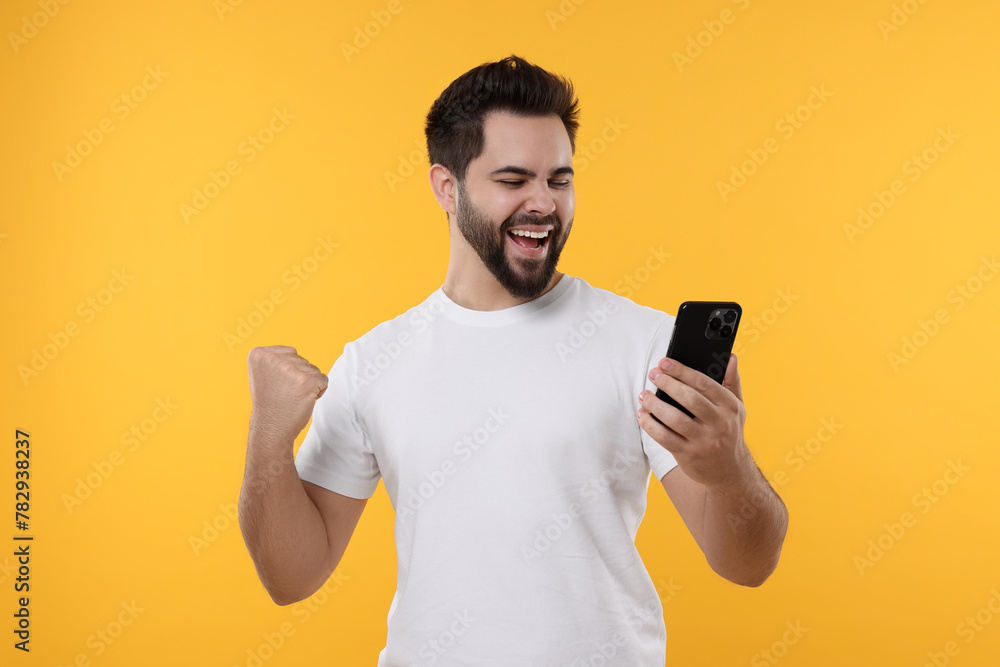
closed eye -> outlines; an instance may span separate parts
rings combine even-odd
[[[521,179],[503,179],[498,181],[498,182],[510,187],[519,187],[525,184],[528,181]],[[553,180],[548,183],[553,187],[564,189],[569,187],[572,183],[570,180]]]

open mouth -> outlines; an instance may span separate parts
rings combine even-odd
[[[538,231],[532,231],[517,229],[512,229],[507,232],[508,237],[510,237],[514,244],[523,249],[531,254],[539,254],[546,246],[550,236],[550,230]]]

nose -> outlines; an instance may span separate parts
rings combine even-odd
[[[548,216],[556,210],[556,204],[547,182],[543,181],[541,183],[532,186],[528,200],[525,203],[525,210],[531,214],[541,216]]]

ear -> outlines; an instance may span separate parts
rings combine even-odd
[[[457,214],[457,204],[456,200],[457,190],[457,181],[452,173],[449,169],[440,164],[436,163],[429,169],[429,177],[430,183],[433,193],[441,208],[446,212],[453,216]]]

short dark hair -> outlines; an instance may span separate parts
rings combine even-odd
[[[430,164],[441,164],[449,169],[461,184],[464,180],[469,163],[481,154],[485,145],[484,118],[489,112],[502,111],[521,116],[537,116],[556,115],[560,117],[568,134],[573,152],[575,152],[575,139],[579,124],[579,108],[572,84],[568,79],[551,73],[515,55],[511,55],[495,63],[485,63],[461,75],[447,87],[433,104],[427,116],[425,128]]]

